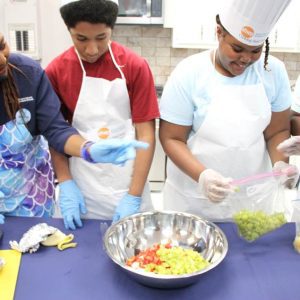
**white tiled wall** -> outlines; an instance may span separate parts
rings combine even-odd
[[[200,49],[171,48],[172,30],[168,28],[164,28],[161,26],[147,26],[139,25],[135,26],[129,25],[118,25],[114,27],[113,35],[113,39],[129,47],[139,54],[146,58],[153,72],[155,80],[155,84],[160,85],[164,85],[171,72],[178,63],[180,61],[184,58],[198,52],[204,51]],[[300,53],[272,52],[271,54],[284,61],[286,67],[292,84],[294,83],[300,73]]]

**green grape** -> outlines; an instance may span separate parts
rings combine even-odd
[[[283,213],[276,213],[268,215],[262,211],[256,211],[242,210],[236,214],[232,217],[237,225],[240,235],[248,241],[253,241],[265,234],[280,227],[287,222],[285,217]]]

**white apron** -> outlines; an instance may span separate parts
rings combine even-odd
[[[83,80],[79,96],[73,118],[73,125],[85,139],[93,141],[98,141],[102,138],[118,138],[135,139],[135,130],[132,124],[129,96],[126,85],[126,80],[123,73],[117,64],[113,55],[110,45],[109,46],[109,51],[115,66],[119,71],[122,78],[117,78],[112,81],[100,78],[88,77],[78,53],[77,55],[83,71]],[[128,190],[133,169],[133,161],[128,161],[123,167],[110,164],[93,164],[85,161],[81,158],[71,157],[69,161],[71,173],[79,188],[83,194],[86,202],[88,212],[82,218],[111,219],[117,204]],[[142,196],[142,200],[141,210],[145,210],[152,209],[148,185],[146,185]]]
[[[258,84],[248,85],[225,85],[215,80],[215,85],[210,104],[207,114],[200,128],[193,136],[188,139],[187,144],[193,154],[203,165],[220,173],[225,177],[240,178],[269,170],[272,168],[271,161],[266,148],[263,132],[270,122],[271,116],[271,107],[266,95],[259,73],[255,69],[259,79]],[[230,201],[229,197],[220,203],[214,203],[209,200],[199,191],[198,183],[185,174],[170,160],[168,160],[167,173],[167,179],[164,188],[164,209],[188,212],[193,213],[214,221],[230,219],[232,213],[232,209],[228,202]]]

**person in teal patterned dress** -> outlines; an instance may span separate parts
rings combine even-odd
[[[38,63],[23,55],[10,53],[9,46],[0,32],[0,224],[4,222],[4,216],[52,216],[55,202],[54,197],[55,192],[54,183],[54,177],[48,143],[58,152],[80,157],[91,163],[109,163],[122,165],[129,159],[135,159],[135,149],[148,147],[146,143],[117,139],[93,143],[82,138],[75,129],[66,122],[60,112],[60,103],[44,71]],[[79,215],[73,217],[80,227],[81,223]],[[85,207],[83,203],[81,207],[84,214]],[[65,209],[72,209],[70,206]]]

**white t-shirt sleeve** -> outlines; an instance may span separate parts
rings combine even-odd
[[[288,75],[284,63],[275,58],[270,56],[270,70],[269,74],[272,78],[267,86],[267,93],[270,100],[271,106],[273,112],[280,112],[290,108],[292,104],[292,95]]]
[[[300,75],[299,75],[297,80],[295,86],[293,94],[293,99],[292,110],[298,113],[300,113]]]
[[[188,126],[192,125],[193,121],[193,116],[194,106],[192,102],[191,91],[191,86],[190,73],[187,64],[181,62],[175,69],[171,74],[164,88],[162,96],[160,102],[160,109],[161,119],[179,125]]]

